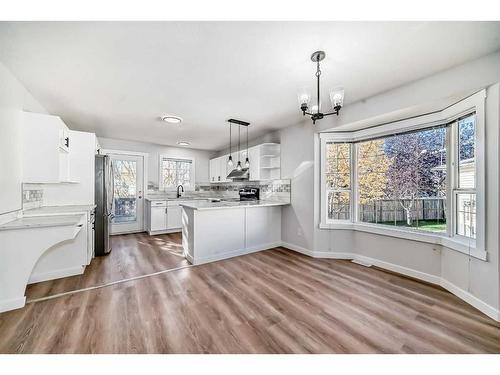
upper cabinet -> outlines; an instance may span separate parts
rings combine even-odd
[[[281,179],[280,158],[280,144],[274,143],[265,143],[260,145],[255,146],[248,149],[248,156],[250,164],[249,171],[249,181]],[[232,181],[226,177],[237,165],[239,159],[243,167],[247,156],[247,151],[245,150],[239,153],[235,152],[231,153],[233,160],[233,167],[227,165],[229,154],[210,160],[210,182],[214,183],[221,182],[228,182]]]
[[[62,120],[57,116],[27,112],[23,112],[22,142],[23,146],[23,183],[48,183],[71,182],[70,173],[70,163],[71,139],[69,130]]]

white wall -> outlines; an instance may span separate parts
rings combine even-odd
[[[254,138],[249,138],[248,145],[249,148],[264,143],[280,143],[280,139],[281,135],[280,131],[272,131],[261,136]],[[233,142],[231,146],[232,152],[234,154],[237,150],[237,132],[238,130],[236,126],[233,126],[232,141]],[[242,126],[241,133],[241,144],[240,149],[243,150],[246,148],[246,132],[243,132],[244,128]],[[229,144],[228,142],[228,147],[215,153],[214,157],[217,157],[229,154]],[[227,133],[229,142],[229,126],[228,124]],[[250,127],[251,130],[251,124]]]
[[[0,215],[10,212],[16,211],[22,209],[22,191],[21,180],[22,176],[21,133],[21,111],[24,110],[42,113],[48,113],[11,73],[6,68],[1,62],[0,64],[0,170]]]
[[[312,126],[305,124],[287,128],[281,132],[281,174],[283,179],[291,179],[291,206],[284,206],[282,209],[282,242],[312,250],[314,242],[313,234],[314,220],[313,202],[312,198],[314,194],[314,186],[312,183],[314,175],[314,132]]]
[[[209,181],[209,160],[213,153],[209,151],[198,150],[186,148],[174,147],[166,146],[155,144],[106,138],[99,137],[98,141],[102,149],[110,149],[149,153],[148,163],[148,183],[153,182],[155,186],[158,186],[159,174],[159,155],[168,155],[174,157],[195,158],[195,182],[202,183]]]
[[[487,195],[486,199],[487,211],[486,245],[488,253],[488,262],[475,259],[469,260],[466,255],[453,250],[414,241],[346,230],[319,230],[319,144],[316,132],[361,121],[370,123],[370,118],[379,118],[388,112],[400,112],[406,108],[426,108],[429,102],[438,101],[466,92],[471,92],[487,87],[500,81],[500,52],[383,93],[367,100],[347,105],[338,118],[321,120],[314,128],[311,122],[281,130],[282,166],[284,173],[290,173],[303,162],[310,164],[313,151],[314,177],[308,172],[296,182],[292,175],[292,207],[283,210],[282,226],[283,241],[299,247],[305,247],[309,252],[322,256],[341,256],[346,253],[356,254],[415,271],[435,280],[442,280],[457,288],[456,292],[469,302],[477,300],[476,306],[482,305],[498,314],[500,301],[499,221],[499,125],[500,97],[498,85],[488,87],[486,105],[486,136]],[[304,232],[302,236],[296,235],[300,231]],[[315,143],[312,152],[310,143]]]

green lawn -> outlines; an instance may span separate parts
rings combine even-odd
[[[417,228],[417,222],[413,220],[413,224],[411,227],[407,225],[406,221],[397,221],[396,226],[411,228],[432,232],[446,232],[446,222],[433,220],[419,220]],[[392,221],[390,222],[380,222],[379,224],[394,226],[394,222]]]

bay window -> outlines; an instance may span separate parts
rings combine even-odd
[[[484,123],[482,97],[477,95],[477,106],[470,106],[467,101],[461,106],[466,109],[448,117],[449,111],[381,126],[374,129],[350,132],[321,133],[321,214],[320,227],[324,229],[340,229],[349,228],[436,243],[445,243],[463,252],[480,251],[479,258],[485,258],[484,245],[484,212],[479,212],[479,208],[483,206],[484,192],[478,190],[478,144],[485,144],[478,141],[478,117]]]

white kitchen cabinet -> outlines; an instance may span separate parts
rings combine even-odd
[[[213,183],[218,182],[219,171],[220,167],[218,159],[211,159],[210,162],[210,182],[212,182]]]
[[[182,208],[177,204],[178,205],[168,206],[167,209],[167,229],[170,230],[179,229],[179,231],[182,227]]]
[[[249,180],[253,181],[258,180],[259,180],[260,176],[259,170],[260,166],[260,150],[258,146],[254,146],[256,147],[249,148],[249,159],[250,163],[249,172]]]
[[[153,234],[156,232],[164,232],[167,228],[167,220],[166,216],[167,208],[167,201],[147,201],[146,210],[146,224],[149,234]]]
[[[23,148],[23,183],[47,183],[70,182],[70,139],[69,130],[62,120],[56,116],[26,112],[23,112],[22,140]]]
[[[227,163],[228,161],[228,156],[223,156],[219,158],[220,174],[221,182],[225,182],[232,181],[228,179],[227,176],[234,167],[229,167]]]
[[[236,164],[230,169],[227,164],[228,154],[224,156],[220,157],[210,160],[210,182],[214,183],[225,182],[232,181],[228,179],[227,180],[227,176],[232,169],[236,166]],[[233,158],[234,160],[234,155]]]
[[[182,201],[172,200],[153,201],[147,200],[146,207],[146,228],[149,234],[152,235],[166,233],[180,232],[182,227],[182,209],[179,205]]]
[[[280,150],[280,145],[276,143],[265,143],[260,145],[254,146],[248,149],[248,156],[250,164],[249,171],[249,181],[281,179]],[[239,160],[244,169],[247,155],[246,149],[239,152],[235,151],[231,154],[233,159],[233,167],[227,165],[229,154],[210,160],[210,182],[214,183],[219,182],[232,182],[226,176],[236,167]]]

